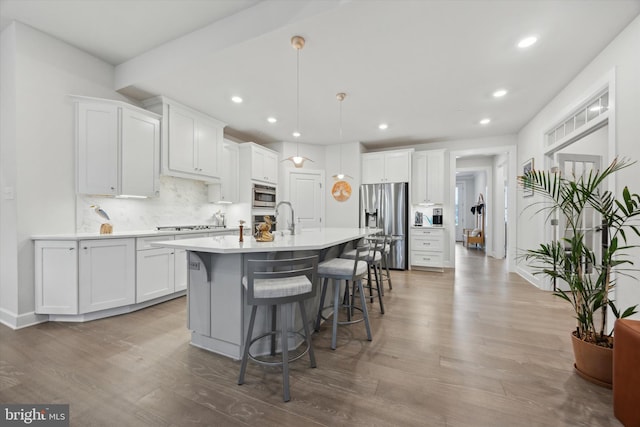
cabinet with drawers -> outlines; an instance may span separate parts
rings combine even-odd
[[[421,267],[433,269],[438,269],[442,270],[444,265],[444,238],[445,232],[444,228],[428,227],[421,228],[415,227],[410,229],[410,262],[412,267]]]

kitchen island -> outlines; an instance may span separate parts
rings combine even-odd
[[[321,261],[339,256],[346,245],[350,245],[367,236],[378,233],[380,229],[338,228],[324,228],[316,230],[307,230],[295,235],[276,233],[274,242],[256,242],[252,236],[244,236],[244,242],[239,242],[239,235],[216,236],[175,241],[153,242],[153,246],[187,250],[189,263],[188,298],[188,328],[192,331],[191,344],[204,349],[236,359],[240,359],[244,343],[250,312],[244,293],[242,278],[245,273],[247,259],[272,259],[298,257],[318,254]],[[268,309],[260,307],[256,318],[255,335],[268,331],[271,326],[271,316]],[[315,299],[311,299],[306,302],[307,313],[317,313],[320,291]],[[301,330],[302,324],[294,310],[290,310],[290,323]],[[268,352],[266,341],[263,346],[255,345],[251,351],[257,354]],[[289,347],[294,347],[298,343],[291,338]]]

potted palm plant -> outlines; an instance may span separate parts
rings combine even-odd
[[[566,301],[572,306],[578,324],[572,334],[576,371],[584,378],[598,384],[610,387],[612,378],[613,330],[608,328],[607,321],[610,312],[615,318],[623,318],[636,313],[637,304],[621,311],[611,297],[616,278],[622,275],[629,275],[633,268],[630,250],[637,246],[628,242],[629,234],[640,236],[639,228],[632,221],[640,215],[640,195],[630,192],[626,186],[618,199],[611,191],[601,191],[607,179],[620,170],[633,164],[627,160],[615,159],[604,171],[593,171],[581,176],[563,177],[559,172],[531,170],[519,178],[520,183],[541,198],[527,208],[535,208],[537,213],[545,214],[545,219],[559,225],[563,235],[558,239],[540,244],[537,248],[526,250],[522,256],[532,267],[534,274],[542,275],[552,280],[558,287],[554,286],[554,295]],[[596,218],[597,224],[589,225],[586,217]],[[600,235],[599,242],[594,245],[593,232]]]

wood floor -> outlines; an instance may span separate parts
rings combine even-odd
[[[71,426],[179,426],[200,425],[223,426],[462,426],[622,426],[612,415],[612,392],[585,382],[573,372],[569,332],[573,326],[569,307],[548,293],[537,290],[516,275],[507,273],[503,262],[482,256],[480,251],[458,247],[457,270],[444,273],[392,272],[394,288],[384,296],[386,314],[380,315],[376,305],[371,309],[373,342],[366,342],[363,323],[339,328],[338,350],[330,350],[330,329],[326,325],[313,337],[318,367],[311,370],[304,358],[291,366],[291,402],[282,402],[281,371],[249,364],[245,386],[236,385],[239,363],[191,346],[185,324],[185,297],[127,315],[81,324],[49,323],[15,331],[0,325],[0,401],[6,403],[70,403]]]

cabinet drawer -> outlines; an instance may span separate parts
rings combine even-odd
[[[414,250],[442,251],[443,248],[442,239],[438,237],[430,238],[425,238],[419,237],[421,238],[414,237],[411,241],[411,249]]]
[[[431,228],[428,227],[424,228],[415,228],[411,230],[411,237],[421,237],[442,238],[444,229],[440,228]]]
[[[443,257],[442,253],[438,252],[416,251],[411,251],[411,265],[417,266],[432,267],[436,267],[441,268],[443,265]]]
[[[174,236],[170,234],[166,235],[157,236],[149,237],[142,237],[136,239],[136,249],[138,250],[157,249],[157,247],[150,246],[152,242],[174,240]]]

